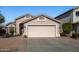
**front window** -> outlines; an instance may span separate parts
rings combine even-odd
[[[79,11],[76,11],[76,16],[79,16]]]

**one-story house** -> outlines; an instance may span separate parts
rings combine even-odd
[[[46,15],[42,15],[34,16],[28,15],[28,19],[26,14],[25,16],[19,17],[17,22],[17,20],[16,19],[15,26],[16,34],[26,35],[28,37],[60,37],[60,28],[59,30],[60,25],[60,21],[50,17]]]

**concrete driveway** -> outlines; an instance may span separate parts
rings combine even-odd
[[[59,38],[31,38],[27,39],[27,52],[78,52],[79,50],[79,40],[77,40],[65,37],[61,37]]]
[[[79,52],[79,40],[69,38],[65,37],[55,38],[24,38],[20,36],[19,38],[19,36],[17,37],[4,38],[0,38],[0,50],[3,49],[11,49],[12,51],[21,52]]]

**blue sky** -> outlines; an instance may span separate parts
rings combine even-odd
[[[71,9],[77,7],[75,6],[0,6],[1,13],[4,15],[5,19],[5,24],[9,22],[11,22],[15,20],[15,18],[16,18],[23,15],[27,14],[31,14],[35,16],[35,15],[44,14],[49,15],[47,16],[55,17]]]

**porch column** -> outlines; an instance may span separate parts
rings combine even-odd
[[[16,23],[16,35],[17,35],[21,34],[19,32],[19,25],[20,24]]]

